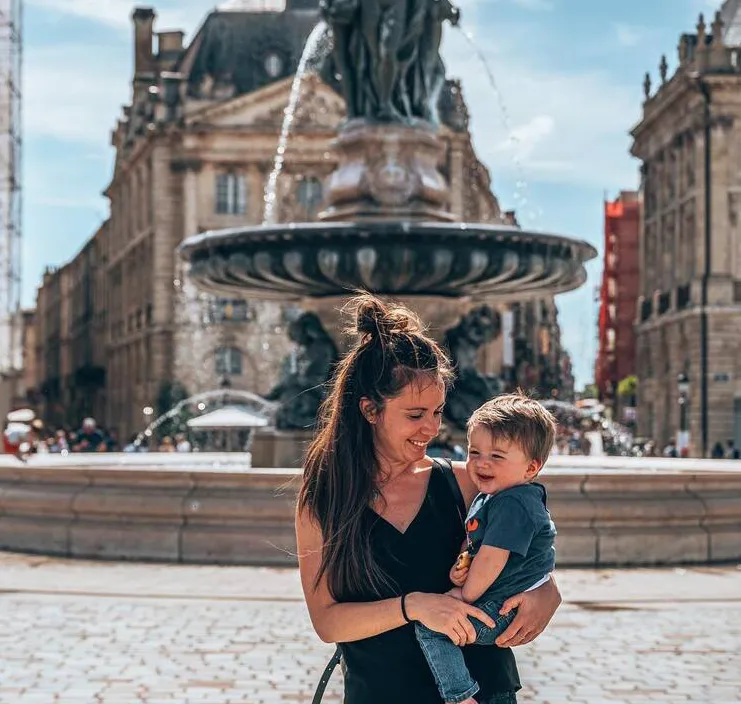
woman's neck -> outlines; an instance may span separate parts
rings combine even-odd
[[[378,480],[381,486],[397,479],[403,475],[414,471],[420,463],[418,462],[410,462],[406,460],[394,460],[384,457],[379,457],[378,462]]]

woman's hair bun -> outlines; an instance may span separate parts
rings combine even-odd
[[[395,304],[387,304],[378,298],[369,294],[363,294],[352,299],[349,304],[355,313],[355,326],[353,332],[363,337],[386,339],[395,334],[420,333],[423,328],[420,320],[412,311],[403,306]]]

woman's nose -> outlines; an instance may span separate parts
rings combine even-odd
[[[440,429],[441,423],[441,417],[433,417],[429,419],[425,425],[425,432],[432,436],[438,435]]]

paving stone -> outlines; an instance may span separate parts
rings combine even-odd
[[[0,553],[0,704],[309,704],[316,681],[333,650],[313,635],[294,570],[114,564],[26,557]],[[739,704],[741,692],[741,571],[735,567],[692,570],[689,583],[676,570],[574,571],[561,573],[559,580],[567,600],[548,630],[534,643],[516,651],[524,687],[518,700],[523,704]],[[328,704],[341,703],[341,677],[336,673],[324,701]]]

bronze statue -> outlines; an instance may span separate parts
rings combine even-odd
[[[315,424],[317,413],[325,394],[325,384],[338,357],[337,349],[332,339],[324,329],[316,313],[305,312],[289,325],[289,337],[298,347],[296,354],[285,361],[283,374],[281,379],[265,398],[280,403],[275,422],[278,429],[311,429]]]
[[[460,11],[448,0],[336,0],[321,0],[321,12],[334,34],[333,71],[327,72],[337,78],[346,101],[348,119],[360,118],[372,122],[385,122],[411,124],[418,121],[437,123],[436,105],[444,80],[444,66],[439,54],[443,23],[447,21],[457,25]]]
[[[487,305],[483,305],[463,316],[457,325],[445,332],[445,344],[449,351],[456,370],[456,379],[447,400],[445,410],[446,418],[460,428],[464,428],[473,411],[500,391],[496,383],[479,372],[478,367],[478,354],[481,347],[497,338],[501,331],[501,319],[498,313]]]

